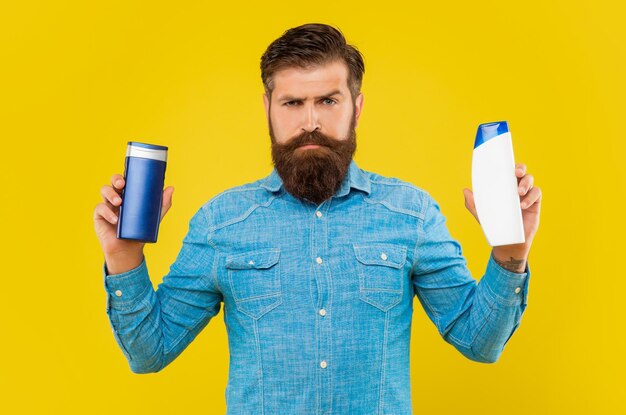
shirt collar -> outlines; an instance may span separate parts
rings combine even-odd
[[[361,169],[357,165],[354,160],[351,160],[348,171],[334,197],[339,197],[347,195],[351,187],[370,194],[371,190],[371,184],[369,179]],[[278,192],[283,187],[283,183],[275,168],[274,168],[270,175],[261,180],[260,186],[271,192]]]

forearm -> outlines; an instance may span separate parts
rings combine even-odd
[[[171,270],[199,272],[203,275],[170,273],[166,275],[156,291],[153,289],[144,259],[138,267],[122,274],[105,276],[105,286],[107,293],[107,310],[116,339],[123,351],[133,372],[138,373],[158,372],[174,360],[219,311],[222,297],[215,289],[204,268],[198,268],[195,262],[191,263],[178,262],[171,266]],[[188,251],[179,256],[183,258],[200,258],[204,255],[195,255]]]
[[[513,273],[523,273],[526,268],[526,264],[528,259],[528,255],[530,250],[530,241],[525,242],[527,243],[498,246],[492,248],[492,254],[493,258],[499,266]]]
[[[467,345],[462,345],[456,348],[463,352],[461,348],[465,347],[468,349],[463,354],[472,360],[484,363],[494,363],[498,360],[504,349],[505,345],[509,339],[517,329],[520,323],[523,312],[523,306],[517,305],[514,306],[498,304],[490,311],[488,316],[482,316],[484,324],[474,337],[472,342]]]
[[[478,284],[468,295],[468,299],[464,302],[469,307],[460,310],[458,315],[445,334],[444,338],[453,345],[463,354],[471,360],[487,363],[496,362],[502,352],[507,341],[520,324],[521,317],[526,307],[526,301],[529,273],[513,273],[498,266],[494,259],[490,257],[485,274]]]
[[[143,259],[139,265],[128,272],[107,276],[108,262],[105,269],[105,286],[108,294],[107,305],[107,312],[116,341],[124,353],[133,372],[138,373],[148,373],[158,371],[164,367],[163,338],[159,303],[149,278]]]

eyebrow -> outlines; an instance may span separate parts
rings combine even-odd
[[[344,95],[341,91],[337,89],[325,94],[315,97],[316,100],[327,98],[337,95],[341,95],[342,96]],[[277,100],[280,102],[298,101],[302,101],[305,99],[289,95],[286,95],[281,97]]]

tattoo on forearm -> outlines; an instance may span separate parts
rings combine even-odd
[[[509,261],[501,261],[497,259],[494,256],[494,259],[498,265],[512,272],[519,273],[523,273],[524,271],[525,260],[523,259],[515,259],[511,256]]]

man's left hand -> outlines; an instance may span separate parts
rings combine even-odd
[[[542,197],[542,193],[539,187],[534,186],[534,177],[526,172],[526,165],[520,163],[516,165],[515,173],[518,181],[518,192],[520,196],[520,200],[525,238],[525,242],[520,244],[505,245],[493,247],[492,254],[497,263],[507,269],[514,272],[523,272],[526,266],[526,262],[534,236],[538,229],[540,217],[540,210]],[[476,210],[474,201],[473,192],[468,188],[463,189],[465,200],[465,206],[480,224]]]

